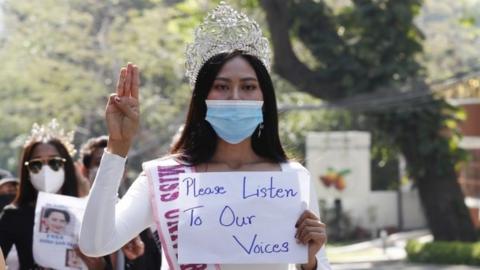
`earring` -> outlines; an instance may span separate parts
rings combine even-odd
[[[259,131],[257,137],[258,138],[260,138],[262,130],[263,130],[264,126],[264,125],[262,122],[259,127]]]

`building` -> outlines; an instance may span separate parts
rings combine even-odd
[[[342,227],[342,231],[363,229],[370,232],[375,237],[380,229],[415,229],[427,227],[417,190],[408,188],[396,190],[375,191],[371,187],[371,159],[370,155],[371,137],[368,132],[348,131],[350,132],[308,132],[306,143],[306,153],[307,167],[311,174],[320,205],[327,209],[338,208],[336,215],[346,215],[349,221],[349,229]],[[340,226],[346,227],[342,224],[333,225],[334,235]],[[329,231],[332,232],[332,226],[329,226]],[[327,222],[332,218],[327,217]]]
[[[470,160],[464,164],[459,174],[459,182],[465,197],[466,204],[469,208],[473,223],[477,229],[480,228],[480,217],[479,213],[480,209],[480,79],[468,79],[468,80],[457,83],[445,92],[445,96],[452,105],[460,106],[465,111],[465,120],[459,125],[463,136],[460,146],[470,153]]]

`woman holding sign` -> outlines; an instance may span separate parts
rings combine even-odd
[[[52,120],[48,125],[40,125],[34,124],[30,135],[24,145],[20,160],[20,184],[18,193],[13,203],[5,207],[0,216],[0,248],[7,257],[12,247],[16,246],[21,269],[38,269],[33,254],[33,233],[36,203],[39,192],[53,193],[70,196],[77,197],[81,194],[78,183],[81,181],[75,168],[72,156],[76,152],[72,143],[73,133],[65,133],[56,120]],[[48,220],[47,231],[59,234],[63,233],[63,229],[69,221],[68,213],[62,210],[51,210],[46,211],[45,216]],[[85,258],[86,263],[93,269],[106,269],[107,263],[103,259],[91,258]]]
[[[178,265],[179,191],[179,174],[191,172],[283,172],[288,171],[305,173],[306,169],[296,162],[289,162],[281,145],[278,133],[277,111],[274,91],[268,70],[270,63],[268,42],[263,36],[258,24],[222,2],[219,6],[208,15],[196,32],[195,42],[187,48],[187,76],[193,89],[190,105],[183,131],[167,157],[145,163],[143,172],[117,204],[116,194],[127,154],[139,124],[139,71],[137,66],[129,64],[121,70],[115,94],[110,95],[106,110],[106,118],[109,131],[109,140],[90,195],[81,230],[80,247],[83,252],[92,256],[102,256],[117,249],[147,227],[155,224],[161,235],[163,269],[293,269],[297,267],[303,269],[330,269],[323,247],[326,241],[325,225],[319,220],[315,194],[310,194],[310,210],[300,211],[298,216],[292,217],[291,238],[298,242],[279,245],[260,243],[248,245],[245,251],[274,252],[288,251],[289,247],[298,243],[307,247],[309,257],[301,264],[220,264],[198,264]],[[272,193],[273,187],[269,187],[270,194],[264,189],[257,191],[256,196],[284,196],[290,193]],[[224,194],[224,189],[218,187],[210,190],[193,190],[199,194]]]

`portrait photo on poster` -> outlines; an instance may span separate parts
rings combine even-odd
[[[66,249],[65,262],[65,266],[75,269],[82,269],[82,263],[81,259],[78,255],[74,249]]]
[[[75,220],[74,216],[68,210],[55,207],[47,207],[42,207],[41,215],[41,219],[39,228],[39,232],[42,233],[71,236],[74,234]]]

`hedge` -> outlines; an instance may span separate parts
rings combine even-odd
[[[459,242],[447,242],[437,241],[425,243],[421,243],[415,240],[410,240],[406,246],[406,250],[409,260],[413,262],[441,264],[453,264],[476,265],[480,265],[480,242],[475,243]]]

